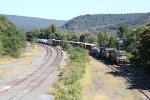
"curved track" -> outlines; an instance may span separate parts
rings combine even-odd
[[[46,51],[47,51],[45,56],[41,62],[40,67],[39,67],[27,74],[26,75],[22,74],[14,80],[13,80],[8,83],[4,85],[0,88],[0,99],[3,100],[20,100],[27,96],[42,84],[46,79],[51,74],[58,69],[59,65],[61,62],[63,58],[63,54],[61,50],[57,48],[44,45],[39,45],[46,49]]]

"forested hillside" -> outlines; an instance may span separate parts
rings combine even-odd
[[[24,47],[25,49],[26,43],[26,38],[25,34],[18,30],[14,24],[7,20],[7,18],[3,16],[0,16],[0,57],[4,55],[9,55],[14,57],[18,57],[23,49]]]
[[[46,28],[51,24],[56,24],[57,26],[61,26],[67,22],[63,20],[59,20],[47,19],[40,18],[30,17],[19,16],[11,15],[3,15],[5,16],[12,22],[20,29],[24,31],[32,29],[35,29]]]
[[[148,22],[150,22],[150,13],[133,13],[131,14],[103,14],[89,15],[89,14],[87,15],[79,16],[70,20],[65,24],[61,27],[64,29],[71,31],[86,32],[94,32],[98,33],[100,30],[104,29],[112,31],[115,31],[118,27],[119,26],[123,25],[132,26],[137,26],[142,25]]]

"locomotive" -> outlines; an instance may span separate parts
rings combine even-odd
[[[110,57],[109,57],[111,62],[115,63],[116,64],[120,64],[125,62],[126,60],[126,56],[124,51],[120,50],[114,50],[110,52]]]

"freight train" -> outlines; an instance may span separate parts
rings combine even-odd
[[[68,41],[59,40],[51,39],[46,40],[48,39],[35,39],[34,38],[35,42],[49,45],[54,46],[56,46],[67,43],[71,44],[73,46],[77,46],[81,47],[85,49],[92,55],[97,56],[112,62],[112,63],[117,64],[124,63],[126,61],[126,57],[125,52],[121,50],[117,50],[113,48],[104,47],[100,47],[95,44],[85,43],[80,42]],[[30,41],[30,39],[27,40]]]

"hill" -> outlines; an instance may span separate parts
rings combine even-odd
[[[76,17],[70,20],[65,24],[62,27],[63,29],[76,32],[94,32],[96,33],[103,29],[109,30],[111,31],[115,31],[118,27],[120,25],[137,26],[144,24],[148,22],[150,22],[150,13],[132,13],[130,14],[101,14],[91,15],[87,14],[89,15],[84,15]]]
[[[22,16],[10,15],[2,15],[5,16],[13,23],[20,29],[26,31],[24,30],[35,29],[45,28],[49,26],[51,25],[49,24],[56,24],[58,27],[61,26],[67,22],[65,20],[61,20],[47,19],[32,17],[26,17]]]

